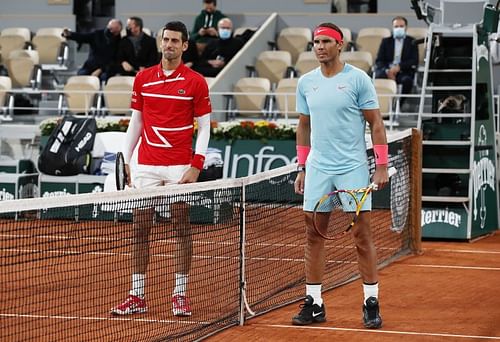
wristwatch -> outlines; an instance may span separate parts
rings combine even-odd
[[[306,169],[305,165],[298,165],[297,168],[297,172],[305,172],[306,170]]]

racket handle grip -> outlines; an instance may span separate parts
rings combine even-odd
[[[390,179],[395,173],[396,175],[397,169],[395,167],[390,167],[388,170],[388,174]],[[370,186],[373,190],[378,190],[378,188],[377,184],[373,183],[371,183]]]

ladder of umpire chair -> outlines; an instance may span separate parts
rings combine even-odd
[[[472,40],[472,49],[471,53],[472,63],[472,69],[446,69],[430,68],[434,65],[431,59],[431,55],[434,43],[434,35],[450,33],[452,29],[432,23],[429,27],[427,38],[425,62],[418,117],[417,127],[422,130],[424,125],[423,120],[437,119],[438,121],[451,118],[469,120],[470,139],[464,140],[428,139],[424,136],[422,143],[423,147],[430,146],[437,149],[451,147],[469,147],[468,168],[426,167],[424,162],[422,171],[423,177],[427,174],[446,175],[470,174],[473,167],[474,145],[474,135],[476,103],[476,49],[478,37],[475,25],[468,26],[457,30],[453,29],[454,34],[460,33],[459,37],[470,37]],[[430,111],[426,110],[425,101],[429,94],[433,94],[434,91],[445,91],[455,92],[459,91],[470,92],[470,113],[438,113],[431,109]],[[427,201],[431,206],[432,203],[451,204],[463,204],[467,212],[472,206],[472,183],[470,175],[467,192],[468,196],[438,195],[425,195],[425,189],[422,189],[422,206],[424,207]],[[430,81],[430,74],[437,74],[442,75],[442,79],[446,79],[452,75],[461,74],[470,74],[471,78],[471,84],[461,85],[433,85]],[[469,214],[467,227],[469,227],[471,220]],[[433,98],[431,107],[435,107]],[[423,156],[424,161],[426,157],[425,152]]]

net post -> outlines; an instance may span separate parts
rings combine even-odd
[[[412,129],[411,148],[411,165],[412,170],[411,185],[411,201],[410,209],[411,208],[410,220],[411,224],[411,239],[410,248],[414,254],[422,254],[422,246],[421,217],[422,201],[421,203],[422,193],[422,139],[420,130],[414,128]]]

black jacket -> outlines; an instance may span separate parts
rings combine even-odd
[[[76,41],[80,45],[85,43],[90,45],[90,49],[88,58],[82,67],[92,72],[97,69],[101,68],[103,71],[108,69],[116,60],[118,48],[120,40],[120,36],[113,36],[106,28],[88,33],[83,33],[71,32],[67,38],[67,39]]]
[[[418,65],[418,48],[416,44],[414,44],[414,38],[410,36],[406,36],[404,39],[401,57],[400,68],[400,72],[404,73],[411,74],[415,73],[416,68]],[[377,70],[384,70],[389,68],[394,59],[394,49],[395,41],[393,36],[382,39],[377,55],[376,62],[375,61]]]
[[[119,73],[124,74],[128,74],[121,67],[121,63],[125,61],[132,65],[136,71],[129,74],[134,75],[138,71],[140,67],[149,67],[159,63],[159,53],[156,44],[156,40],[152,37],[143,33],[142,39],[140,41],[140,48],[136,56],[136,53],[133,44],[128,37],[124,37],[120,42],[117,59],[119,66]]]
[[[223,68],[215,68],[211,66],[207,61],[219,58],[223,58],[225,65],[227,65],[230,61],[244,45],[244,41],[237,37],[232,37],[225,40],[219,39],[215,39],[209,42],[202,54],[197,63],[195,63],[194,69],[199,72],[203,75],[207,77],[215,77]]]

